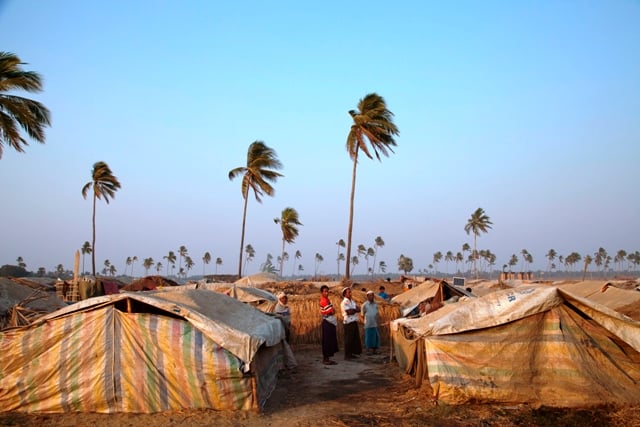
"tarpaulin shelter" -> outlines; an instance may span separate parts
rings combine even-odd
[[[392,298],[390,302],[399,304],[402,316],[406,316],[419,306],[421,302],[431,299],[435,308],[442,306],[444,302],[454,297],[472,297],[473,295],[463,288],[457,286],[449,285],[445,280],[427,280],[412,288]]]
[[[252,287],[262,285],[262,284],[275,282],[278,280],[278,276],[276,274],[267,272],[261,272],[252,275],[243,277],[239,279],[234,282],[236,285]]]
[[[640,403],[640,323],[611,309],[556,287],[540,286],[525,286],[495,292],[482,297],[444,306],[440,309],[421,318],[395,320],[391,325],[394,351],[400,366],[415,377],[418,383],[428,382],[433,398],[451,404],[474,403],[525,404],[567,407],[613,403]]]
[[[601,304],[629,317],[640,321],[640,292],[633,289],[624,289],[616,287],[617,283],[614,281],[584,281],[573,283],[561,285],[562,289],[576,295]]]
[[[151,292],[108,295],[85,300],[47,315],[28,327],[10,329],[0,333],[0,411],[43,412],[94,412],[103,413],[126,412],[148,413],[189,408],[210,408],[218,410],[261,409],[275,387],[277,374],[282,366],[284,328],[279,320],[225,295],[205,290],[186,290],[182,292]]]

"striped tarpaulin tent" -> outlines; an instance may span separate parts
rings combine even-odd
[[[427,382],[435,399],[451,404],[474,403],[528,404],[567,407],[613,403],[640,404],[640,323],[601,306],[580,299],[552,287],[536,286],[498,291],[480,298],[449,305],[419,319],[398,319],[392,326],[395,353],[400,365],[420,382]]]
[[[251,330],[253,322],[271,323],[276,335],[284,335],[279,321],[231,298],[208,291],[193,290],[180,296],[181,304],[173,301],[173,313],[164,312],[160,309],[170,296],[158,301],[152,294],[132,300],[130,295],[113,295],[85,301],[74,310],[72,306],[50,315],[46,319],[28,327],[11,329],[0,333],[0,410],[31,412],[130,412],[147,413],[188,408],[209,408],[223,410],[251,409],[262,407],[275,385],[275,376],[282,363],[281,339],[248,334],[256,351],[252,354],[232,343],[242,342],[243,329]],[[193,310],[187,308],[192,300],[221,314],[222,319],[209,319],[209,330],[198,326],[207,320]],[[235,310],[237,320],[227,318],[224,314]],[[216,309],[216,305],[227,305],[226,310]]]

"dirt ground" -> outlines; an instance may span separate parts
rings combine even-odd
[[[394,361],[390,361],[387,347],[379,355],[362,355],[359,359],[347,361],[342,359],[343,353],[336,354],[337,365],[329,366],[321,364],[321,348],[315,344],[293,347],[298,364],[296,369],[281,371],[277,386],[262,412],[221,412],[209,410],[188,410],[177,412],[150,414],[86,414],[82,413],[38,415],[14,413],[0,413],[0,426],[120,426],[139,427],[162,426],[275,426],[279,427],[328,426],[582,426],[640,426],[640,407],[618,407],[613,405],[581,409],[533,408],[525,406],[471,405],[451,406],[433,403],[424,389],[416,388],[411,377],[403,373]]]

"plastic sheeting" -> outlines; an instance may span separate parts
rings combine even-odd
[[[640,324],[602,306],[559,292],[556,288],[542,286],[500,291],[468,302],[452,304],[422,318],[395,320],[393,330],[394,350],[400,366],[416,377],[417,382],[429,381],[434,398],[451,404],[472,403],[523,403],[566,407],[612,403],[640,403],[640,354],[633,339],[640,336]]]
[[[284,330],[280,321],[227,296],[208,291],[191,290],[186,292],[152,292],[144,294],[122,294],[98,297],[69,306],[42,318],[28,327],[9,329],[0,334],[0,411],[49,412],[136,412],[147,413],[188,408],[210,408],[224,410],[246,409],[262,407],[275,386],[277,373],[282,366]]]
[[[261,345],[272,346],[281,342],[285,336],[284,329],[279,320],[237,300],[222,294],[205,290],[187,289],[182,292],[172,292],[152,291],[141,293],[131,293],[102,296],[79,302],[43,317],[43,320],[65,315],[77,311],[104,304],[112,304],[129,299],[144,303],[183,318],[199,329],[211,339],[245,362],[247,366],[251,363],[257,350]]]

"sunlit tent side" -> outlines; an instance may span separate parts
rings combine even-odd
[[[182,292],[152,292],[109,295],[89,299],[49,314],[30,326],[6,330],[0,334],[0,410],[28,412],[95,412],[102,413],[125,412],[149,413],[188,408],[210,408],[218,410],[261,409],[275,387],[277,374],[282,366],[282,346],[284,330],[280,321],[248,305],[222,294],[196,289]]]
[[[494,292],[483,297],[448,305],[422,318],[397,320],[392,323],[393,348],[400,366],[416,378],[417,383],[427,382],[434,399],[451,404],[474,403],[526,404],[568,407],[614,403],[640,403],[640,323],[597,303],[589,301],[555,287],[530,286]]]

